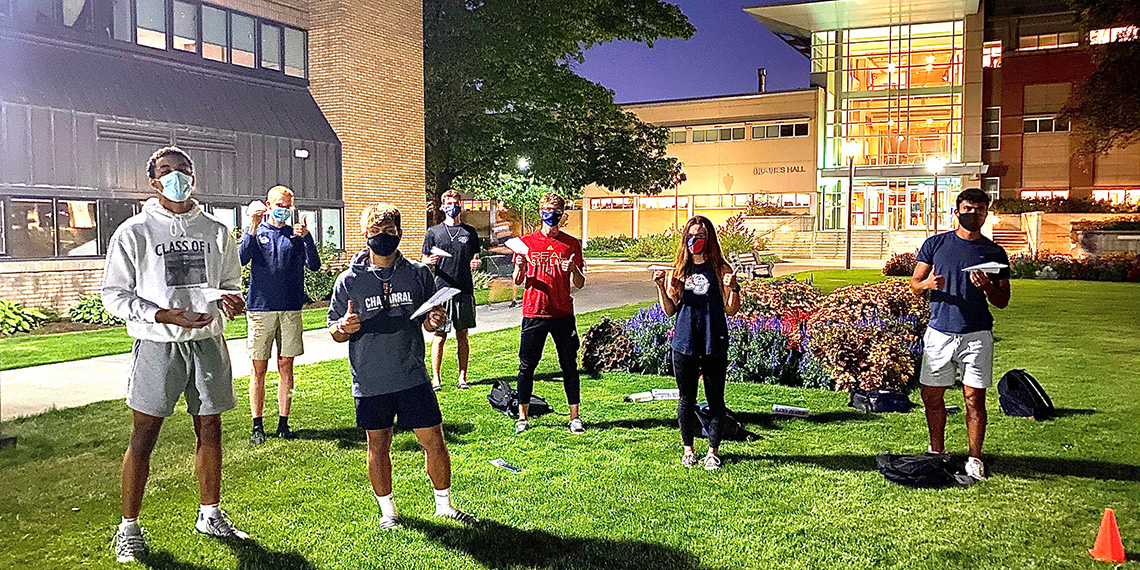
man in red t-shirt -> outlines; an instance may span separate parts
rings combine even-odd
[[[541,358],[548,332],[554,341],[570,410],[569,431],[578,435],[586,431],[579,416],[580,382],[577,365],[577,352],[580,345],[570,293],[571,282],[579,289],[585,285],[584,264],[580,240],[559,230],[565,207],[565,200],[557,194],[547,192],[540,201],[540,210],[543,223],[542,229],[521,238],[529,250],[526,255],[515,255],[514,282],[519,285],[525,284],[519,358],[518,390],[519,418],[516,424],[516,433],[521,433],[529,427],[527,414],[534,385],[534,372]]]

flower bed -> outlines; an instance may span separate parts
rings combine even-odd
[[[1010,257],[1010,273],[1012,279],[1065,279],[1099,281],[1121,281],[1140,282],[1140,256],[1130,252],[1115,252],[1096,257],[1078,258],[1067,255],[1048,252],[1040,252],[1036,254],[1016,254]]]
[[[904,279],[841,288],[826,297],[806,283],[787,278],[767,282],[754,280],[742,286],[742,311],[729,320],[728,379],[733,382],[752,382],[800,387],[840,390],[890,388],[899,389],[914,385],[921,356],[921,338],[929,320],[929,306],[925,297],[913,294]],[[584,335],[583,362],[587,369],[619,369],[648,374],[672,376],[671,349],[673,318],[667,317],[658,303],[640,311],[617,331],[610,320],[598,324]],[[597,355],[614,355],[617,347],[628,347],[634,358],[617,367],[608,365],[617,359]]]
[[[887,262],[882,270],[882,274],[888,276],[896,276],[911,277],[914,273],[917,263],[916,253],[902,253],[900,254],[894,254]]]

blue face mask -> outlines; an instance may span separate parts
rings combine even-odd
[[[276,222],[283,224],[288,222],[293,214],[291,208],[275,207],[270,210],[271,215]]]
[[[459,215],[462,210],[461,206],[459,204],[443,205],[442,210],[448,218],[455,218]]]
[[[552,227],[557,225],[562,218],[563,212],[558,210],[553,210],[551,211],[542,211],[541,215],[544,224]]]
[[[189,199],[193,191],[192,181],[192,177],[180,171],[173,171],[161,177],[159,180],[162,185],[162,194],[168,199],[174,202],[183,202]]]

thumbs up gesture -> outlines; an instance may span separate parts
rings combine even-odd
[[[337,329],[344,334],[353,334],[359,331],[361,327],[359,316],[355,313],[353,301],[349,299],[346,314],[339,319],[337,323]]]
[[[945,277],[936,273],[936,268],[932,266],[930,274],[920,283],[924,289],[942,290],[945,286]]]
[[[307,226],[307,216],[301,219],[299,223],[294,226],[294,237],[302,237],[307,236],[309,232]]]

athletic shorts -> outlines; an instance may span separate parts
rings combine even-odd
[[[252,311],[247,313],[247,350],[249,358],[253,360],[270,360],[272,348],[276,342],[278,357],[299,357],[304,352],[302,336],[303,332],[302,311]]]
[[[127,405],[134,410],[156,417],[168,417],[173,414],[175,406],[180,396],[185,395],[187,412],[192,415],[216,415],[233,408],[236,404],[229,354],[223,335],[208,339],[182,342],[159,342],[135,339],[132,351],[132,360],[127,389]]]
[[[357,426],[364,430],[380,430],[392,428],[398,416],[400,429],[417,429],[433,427],[442,423],[442,416],[436,396],[430,384],[426,382],[416,386],[392,393],[373,396],[355,398],[355,406]]]
[[[920,379],[922,385],[938,387],[953,387],[960,371],[963,384],[977,389],[988,389],[992,384],[993,356],[993,336],[991,330],[960,334],[947,334],[928,327],[924,336],[924,349]]]
[[[445,337],[453,330],[465,330],[474,328],[476,324],[475,315],[475,299],[473,294],[461,293],[445,302],[445,308],[447,315],[447,321],[434,332],[438,336]]]

